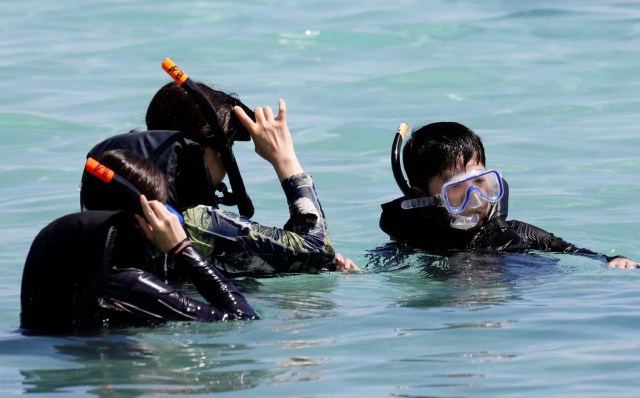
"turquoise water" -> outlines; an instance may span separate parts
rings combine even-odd
[[[219,393],[235,397],[349,397],[638,396],[640,363],[639,271],[608,269],[595,260],[572,256],[536,254],[454,259],[445,270],[429,267],[430,257],[418,254],[389,265],[390,272],[374,272],[367,252],[388,241],[378,228],[379,204],[399,195],[389,168],[389,150],[397,124],[404,121],[413,126],[440,120],[457,120],[483,136],[490,167],[501,170],[511,185],[510,217],[535,224],[579,245],[610,255],[621,254],[640,260],[639,135],[640,45],[640,6],[634,1],[380,1],[229,1],[181,3],[162,1],[23,1],[0,1],[1,63],[0,91],[0,396],[201,396]],[[168,55],[194,78],[238,93],[249,106],[275,105],[279,96],[287,101],[290,125],[302,164],[314,178],[338,250],[368,270],[362,274],[327,274],[240,281],[239,285],[264,320],[258,322],[170,325],[96,337],[28,338],[17,333],[21,271],[32,238],[50,220],[78,209],[78,183],[85,153],[96,141],[144,125],[145,108],[154,92],[169,79],[159,65]],[[283,225],[288,213],[276,176],[250,146],[240,143],[236,155],[256,207],[256,220],[267,225]]]

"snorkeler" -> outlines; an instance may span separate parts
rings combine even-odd
[[[253,113],[235,95],[212,89],[204,84],[192,81],[172,63],[164,67],[176,81],[166,84],[155,95],[147,108],[146,123],[149,131],[128,133],[109,138],[95,146],[87,156],[112,148],[130,149],[153,161],[167,176],[171,192],[169,203],[183,213],[185,228],[194,245],[228,275],[267,275],[277,273],[313,273],[325,270],[357,270],[357,266],[334,251],[326,220],[310,175],[306,174],[298,161],[286,120],[286,104],[280,99],[277,117],[269,107],[257,107]],[[251,220],[253,206],[245,189],[231,150],[234,140],[254,140],[256,152],[272,165],[284,191],[291,216],[283,228],[263,226]],[[239,206],[239,215],[220,208],[219,204]],[[231,194],[222,182],[227,173],[232,189]],[[214,194],[217,189],[221,196]]]
[[[400,148],[408,127],[404,123],[397,132],[392,150],[392,167],[395,178],[404,196],[393,201],[383,204],[379,225],[383,231],[396,241],[433,252],[444,253],[451,250],[470,249],[489,249],[508,252],[522,252],[532,250],[551,252],[580,254],[602,259],[609,267],[636,268],[638,263],[622,256],[611,257],[578,247],[538,227],[516,220],[507,220],[508,210],[508,185],[497,170],[486,169],[485,151],[480,137],[467,127],[455,122],[437,122],[416,129],[407,141],[402,152],[404,168],[408,178],[408,183],[404,178],[400,164]]]
[[[28,334],[54,334],[175,321],[204,321],[258,319],[257,315],[239,291],[192,245],[176,216],[164,204],[167,195],[166,178],[151,162],[125,150],[113,150],[100,155],[97,162],[91,157],[86,164],[92,178],[85,179],[84,194],[85,211],[64,216],[53,221],[36,236],[27,257],[23,273],[21,295],[21,327]],[[166,283],[162,253],[166,253],[176,267],[186,275],[206,302],[192,298]]]

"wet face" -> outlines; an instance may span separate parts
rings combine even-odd
[[[435,196],[440,194],[443,186],[447,182],[455,176],[461,174],[479,170],[485,171],[485,166],[479,162],[476,158],[472,158],[466,165],[462,164],[462,161],[454,167],[448,169],[443,173],[432,178],[429,184],[429,189],[428,196]],[[460,215],[465,216],[471,216],[477,213],[480,218],[478,225],[482,225],[490,209],[490,203],[483,199],[479,207],[465,209]],[[466,189],[460,189],[459,193],[462,197],[458,199],[461,203],[466,193]],[[446,209],[441,210],[446,211]]]

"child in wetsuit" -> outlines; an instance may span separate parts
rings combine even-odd
[[[622,256],[609,257],[574,245],[538,227],[516,220],[507,220],[508,206],[508,186],[497,170],[487,170],[484,148],[480,137],[462,124],[451,122],[439,122],[420,127],[412,133],[403,150],[403,162],[409,183],[398,177],[399,163],[399,154],[395,157],[394,173],[405,196],[382,205],[380,228],[396,241],[434,252],[443,252],[459,249],[491,249],[499,251],[520,252],[531,250],[580,254],[602,258],[610,267],[627,268],[637,268],[638,263]]]

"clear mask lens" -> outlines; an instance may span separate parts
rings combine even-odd
[[[490,202],[497,202],[502,198],[504,191],[502,181],[499,172],[493,170],[485,171],[481,170],[456,176],[444,184],[441,193],[442,200],[444,205],[451,214],[458,214],[463,212],[468,208],[476,208],[481,206],[483,200]]]

